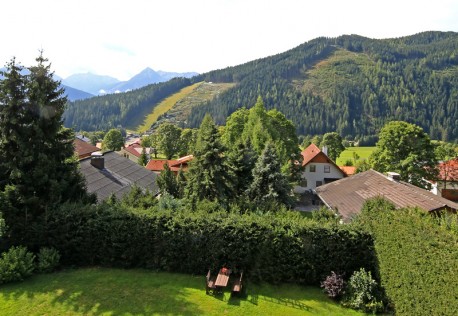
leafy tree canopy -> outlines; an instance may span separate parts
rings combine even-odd
[[[376,170],[384,173],[391,171],[399,173],[402,180],[424,188],[429,188],[429,182],[424,181],[424,179],[435,179],[436,173],[436,160],[433,146],[428,135],[424,132],[422,128],[416,125],[401,121],[393,121],[386,124],[382,129],[379,135],[379,140],[376,145],[376,150],[371,154],[372,167]]]
[[[330,132],[332,133],[328,133],[324,134],[321,144],[322,147],[325,146],[327,147],[327,154],[330,159],[331,157],[331,160],[336,161],[336,160],[345,149],[342,138],[339,134],[335,132]]]
[[[103,148],[108,150],[119,151],[124,145],[124,138],[121,133],[122,132],[118,129],[110,129],[106,134],[103,139]]]

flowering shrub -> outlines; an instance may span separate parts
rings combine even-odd
[[[325,280],[321,283],[321,287],[324,288],[324,291],[329,297],[333,299],[337,299],[341,297],[344,293],[344,289],[345,283],[342,276],[333,272],[332,270],[331,275],[327,276]]]

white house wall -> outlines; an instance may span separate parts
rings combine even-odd
[[[342,171],[334,165],[330,163],[316,163],[312,162],[307,164],[305,168],[306,168],[302,175],[302,178],[307,180],[307,187],[301,186],[296,186],[294,190],[297,193],[302,193],[307,190],[314,189],[316,188],[316,182],[320,180],[322,184],[325,184],[324,181],[325,178],[339,179],[343,177]],[[330,172],[325,174],[324,170],[325,165],[330,167]],[[315,172],[310,172],[310,167],[315,165]]]

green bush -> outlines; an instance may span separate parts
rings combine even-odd
[[[397,315],[455,315],[458,310],[458,275],[457,271],[458,263],[458,236],[453,229],[456,219],[456,215],[449,215],[439,219],[421,209],[403,209],[395,210],[385,201],[370,201],[358,220],[374,236],[376,253],[379,263],[378,276],[388,298],[391,302]]]
[[[40,249],[40,251],[38,255],[38,260],[37,267],[38,271],[43,273],[47,273],[51,272],[55,270],[59,264],[60,259],[60,255],[58,251],[56,249],[52,248],[47,248],[45,247]]]
[[[373,279],[370,271],[367,273],[363,267],[359,271],[355,271],[349,280],[346,292],[347,292],[347,297],[345,301],[344,305],[351,307],[351,308],[375,313],[383,308],[383,303],[377,299],[376,295],[377,291],[377,282]]]
[[[34,260],[35,256],[24,247],[20,246],[16,247],[12,247],[7,251],[3,253],[0,259],[0,284],[16,281],[21,281],[27,277],[31,276],[34,270]]]
[[[206,209],[193,212],[188,210],[153,210],[146,212],[127,212],[120,207],[114,208],[106,204],[97,206],[88,206],[66,205],[61,209],[50,213],[47,222],[47,246],[51,246],[59,250],[63,265],[98,265],[114,267],[138,267],[194,274],[204,274],[209,268],[216,269],[225,264],[231,267],[242,269],[254,280],[262,280],[270,282],[291,282],[317,285],[333,270],[349,275],[361,267],[373,271],[375,261],[371,236],[363,231],[342,225],[327,223],[320,223],[304,218],[294,212],[259,214],[221,211],[213,208],[210,214]]]

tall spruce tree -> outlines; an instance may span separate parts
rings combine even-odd
[[[89,200],[85,190],[84,179],[78,171],[78,163],[74,155],[74,132],[63,127],[62,117],[67,101],[59,82],[54,80],[47,61],[41,53],[37,59],[37,65],[29,68],[30,75],[21,75],[22,67],[18,66],[14,59],[5,66],[4,78],[0,84],[0,204],[8,229],[8,235],[13,242],[33,245],[47,228],[40,224],[46,223],[46,212],[64,201]]]
[[[178,197],[179,191],[177,180],[175,176],[171,170],[167,162],[164,163],[164,168],[161,172],[157,179],[157,183],[159,188],[161,192],[161,194],[168,194],[174,197]]]
[[[253,179],[252,172],[256,163],[257,155],[252,148],[249,139],[246,145],[241,141],[238,142],[235,148],[230,151],[228,155],[228,162],[233,174],[234,178],[234,190],[237,195],[241,195],[245,193],[251,183]]]
[[[293,201],[290,196],[291,188],[287,177],[281,171],[281,166],[278,160],[275,148],[273,144],[269,142],[262,153],[259,157],[253,170],[253,180],[247,191],[248,196],[256,205],[264,205],[277,202],[291,207]]]
[[[190,165],[188,176],[188,183],[186,189],[185,196],[194,204],[198,201],[205,199],[218,202],[225,204],[232,195],[232,181],[224,152],[224,148],[221,143],[219,133],[210,115],[206,115],[203,120],[199,130],[196,145],[194,151],[194,158]]]
[[[181,199],[182,198],[184,197],[187,180],[184,174],[183,168],[181,165],[176,178],[176,179],[178,190],[178,195],[177,197]]]

